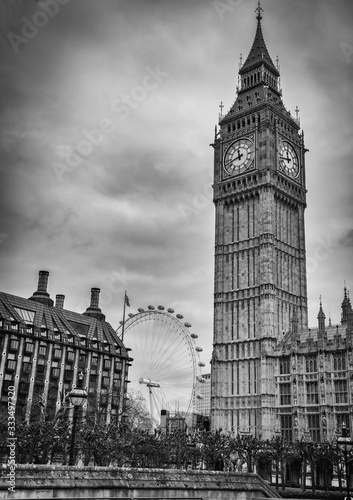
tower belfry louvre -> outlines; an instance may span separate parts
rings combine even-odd
[[[236,433],[247,432],[266,438],[272,435],[276,427],[275,350],[284,333],[294,329],[299,332],[307,327],[307,299],[304,212],[306,203],[304,136],[297,118],[292,117],[283,104],[278,64],[274,64],[266,45],[262,29],[262,10],[259,2],[256,12],[257,27],[254,40],[249,53],[239,71],[239,81],[235,100],[229,111],[221,116],[214,140],[214,199],[216,213],[215,232],[214,335],[213,341],[211,411],[213,428],[230,430]]]

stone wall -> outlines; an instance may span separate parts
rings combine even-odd
[[[166,469],[142,469],[95,467],[81,467],[34,465],[17,465],[15,472],[14,485],[12,492],[8,469],[2,468],[0,475],[0,499],[10,499],[15,500],[64,498],[68,500],[73,499],[122,499],[175,500],[189,499],[198,500],[246,500],[256,498],[278,497],[275,491],[270,488],[258,475],[249,473],[235,473]]]

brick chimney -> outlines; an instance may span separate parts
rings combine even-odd
[[[47,287],[48,283],[49,273],[48,271],[42,271],[44,270],[40,271],[39,270],[38,284],[37,289],[29,299],[46,305],[49,306],[53,306],[54,302],[50,297],[49,293],[47,291]]]
[[[65,295],[59,294],[56,295],[56,300],[55,307],[59,309],[63,309],[64,305]]]
[[[98,288],[92,288],[91,291],[91,298],[90,305],[83,314],[84,315],[96,318],[97,319],[103,321],[105,320],[105,315],[104,315],[99,307],[99,299],[100,289]]]

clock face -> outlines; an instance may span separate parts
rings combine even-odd
[[[224,156],[224,167],[227,173],[231,175],[239,174],[250,168],[253,162],[254,158],[254,146],[253,142],[249,139],[243,138],[232,143],[227,150]]]
[[[294,178],[298,177],[299,173],[299,164],[297,155],[294,149],[291,144],[285,141],[281,141],[279,148],[279,165],[281,170],[288,175]]]

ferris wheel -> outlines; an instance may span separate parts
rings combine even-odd
[[[148,404],[150,413],[154,421],[158,423],[160,418],[161,410],[164,409],[172,413],[180,412],[186,415],[192,408],[192,403],[196,396],[196,382],[202,379],[201,368],[206,365],[198,358],[202,348],[195,345],[198,335],[188,332],[192,324],[182,321],[184,317],[180,314],[174,315],[174,310],[170,308],[166,310],[163,306],[148,306],[147,310],[140,308],[136,314],[129,313],[124,325],[124,344],[131,349],[132,364],[129,369],[129,388],[134,392],[140,392]],[[122,325],[117,330],[118,335],[122,333]]]

